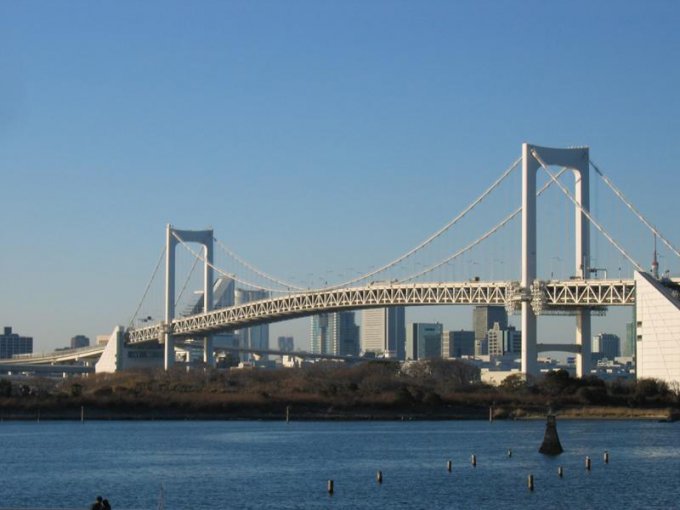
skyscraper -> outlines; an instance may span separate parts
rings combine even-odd
[[[613,360],[620,355],[620,339],[618,335],[607,333],[601,333],[593,337],[592,342],[592,353],[599,358],[606,358],[609,360]]]
[[[475,340],[474,331],[457,330],[459,331],[444,331],[442,335],[442,357],[449,358],[459,358],[463,356],[475,356]]]
[[[311,324],[311,352],[321,354],[346,355],[358,355],[359,351],[359,328],[355,323],[355,313],[350,311],[320,314],[312,317]]]
[[[443,328],[441,323],[409,323],[406,333],[406,347],[405,360],[415,360],[435,358],[440,358],[442,355],[442,336]]]
[[[405,352],[405,308],[401,306],[385,308],[367,309],[362,311],[361,340],[361,351],[370,352],[387,357],[403,360]]]
[[[489,353],[488,348],[488,332],[497,322],[501,330],[507,329],[508,318],[506,309],[502,306],[492,305],[485,305],[483,306],[476,306],[473,311],[473,326],[475,334],[475,355],[484,355]]]

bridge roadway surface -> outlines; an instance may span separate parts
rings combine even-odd
[[[501,305],[516,311],[522,302],[530,302],[536,314],[574,311],[579,308],[601,308],[609,306],[626,306],[635,304],[635,280],[590,280],[574,279],[563,281],[536,281],[528,290],[515,281],[497,282],[481,282],[477,281],[406,284],[400,283],[381,283],[358,287],[333,289],[329,288],[297,293],[214,310],[208,312],[175,319],[168,325],[162,323],[127,331],[127,343],[134,344],[161,340],[166,332],[177,337],[191,337],[231,331],[260,324],[282,321],[327,312],[396,306],[455,305]]]

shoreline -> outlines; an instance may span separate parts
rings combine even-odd
[[[44,421],[273,421],[286,421],[286,415],[277,412],[239,410],[230,412],[183,412],[179,410],[165,409],[126,411],[102,409],[85,409],[83,415],[72,410],[15,410],[0,410],[0,422],[9,421],[37,422]],[[309,410],[291,411],[289,421],[525,421],[546,420],[547,413],[517,408],[510,410],[497,410],[490,420],[488,409],[428,410],[413,410],[346,410]],[[680,421],[680,412],[667,408],[656,408],[636,409],[617,407],[581,407],[555,410],[554,414],[558,420],[593,420],[597,421],[626,420],[671,422]]]

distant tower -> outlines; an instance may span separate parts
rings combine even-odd
[[[659,274],[658,270],[659,266],[657,258],[657,253],[656,234],[654,234],[654,246],[653,259],[651,269],[652,275],[655,279],[659,280]]]
[[[361,339],[361,349],[365,352],[372,352],[387,357],[403,360],[405,352],[405,309],[402,305],[397,307],[369,309],[362,311]]]

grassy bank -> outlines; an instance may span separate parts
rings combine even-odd
[[[349,420],[488,419],[491,412],[494,419],[528,419],[544,417],[549,409],[562,418],[673,419],[680,413],[680,393],[661,381],[653,380],[604,382],[595,378],[573,379],[565,372],[553,372],[538,380],[526,381],[518,377],[511,377],[498,388],[480,384],[478,370],[462,362],[439,360],[412,364],[405,368],[393,362],[374,361],[351,367],[334,363],[325,363],[296,369],[223,371],[218,370],[125,372],[66,379],[0,379],[0,419],[44,419],[80,420],[83,411],[86,419],[246,419],[283,420],[287,412],[294,420]]]

